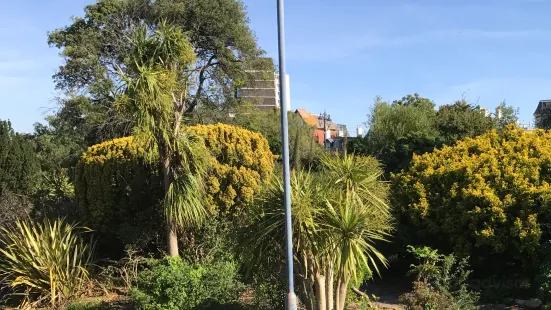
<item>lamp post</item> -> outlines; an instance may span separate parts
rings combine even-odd
[[[324,149],[327,149],[327,122],[330,122],[331,120],[330,115],[327,114],[325,110],[324,113],[319,116],[318,118],[320,121],[323,120],[323,126],[324,130],[323,133]]]
[[[279,62],[279,77],[281,90],[280,93],[280,101],[282,104],[280,108],[281,118],[283,173],[285,219],[286,241],[286,255],[288,286],[286,305],[288,310],[297,310],[296,296],[294,290],[293,254],[292,233],[291,200],[289,150],[288,123],[287,115],[288,87],[286,80],[285,45],[284,20],[284,0],[277,0],[278,34]]]

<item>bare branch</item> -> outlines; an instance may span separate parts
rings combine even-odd
[[[212,55],[209,59],[206,65],[201,68],[199,75],[199,80],[198,87],[197,91],[193,100],[187,108],[185,113],[190,113],[194,110],[198,103],[199,98],[202,94],[204,87],[204,83],[206,79],[205,74],[206,70],[212,66],[216,64],[218,64],[218,62],[214,63],[213,62],[216,56],[217,55]]]

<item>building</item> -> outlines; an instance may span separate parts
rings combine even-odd
[[[314,127],[313,135],[318,143],[328,149],[336,151],[340,151],[344,149],[347,139],[351,139],[346,125],[335,123],[328,114],[324,113],[320,114],[313,114],[308,112],[304,109],[297,109],[295,113],[299,114],[303,121],[303,124]]]
[[[255,104],[261,109],[278,109],[281,107],[280,98],[280,87],[279,74],[274,72],[272,69],[267,70],[244,70],[251,75],[251,79],[246,86],[236,89],[235,93],[235,97],[238,98],[248,99]],[[287,111],[290,111],[290,102],[289,77],[287,74],[284,81],[287,85],[288,92],[287,93]],[[273,68],[274,67],[272,59],[268,58],[264,60],[268,63],[268,68]]]
[[[536,109],[533,115],[534,115],[535,123],[537,124],[543,115],[545,109],[546,110],[547,108],[551,108],[551,99],[546,99],[548,100],[540,100]]]
[[[337,128],[335,123],[331,120],[329,115],[317,114],[313,114],[309,113],[304,109],[297,109],[295,112],[300,116],[305,124],[314,128],[313,136],[315,137],[317,142],[321,145],[324,145],[324,140],[329,139],[337,135]]]

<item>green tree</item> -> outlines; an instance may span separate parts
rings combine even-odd
[[[30,195],[33,191],[39,171],[39,165],[33,149],[33,145],[27,140],[25,136],[17,133],[13,130],[9,121],[0,121],[0,193],[4,190],[8,190],[15,193],[23,195]]]
[[[394,100],[391,105],[408,106],[428,110],[434,110],[435,105],[433,101],[427,98],[421,97],[418,93],[412,94],[414,95],[409,94],[405,96],[398,100]]]
[[[119,74],[126,83],[126,94],[120,96],[118,103],[122,108],[130,111],[135,123],[134,135],[144,146],[147,161],[159,163],[162,167],[162,172],[165,196],[164,201],[167,230],[168,252],[170,256],[178,256],[178,244],[177,231],[185,227],[200,225],[207,215],[206,209],[203,203],[205,178],[210,161],[208,152],[201,138],[182,126],[187,105],[191,77],[186,68],[195,62],[195,56],[191,45],[180,29],[163,22],[154,33],[149,33],[145,26],[136,29],[131,38],[131,51],[125,72],[120,71]]]
[[[39,182],[40,172],[39,160],[35,154],[32,143],[28,140],[26,136],[14,132],[9,121],[0,121],[0,226],[6,227],[8,223],[12,223],[20,219],[27,217],[33,210],[33,205],[31,197],[36,191],[36,187]]]
[[[70,95],[76,93],[85,95],[62,100],[60,109],[49,121],[55,127],[70,128],[74,126],[87,141],[87,145],[130,134],[134,119],[126,117],[117,110],[114,99],[126,89],[119,73],[128,74],[126,63],[133,53],[132,42],[126,39],[132,36],[135,30],[143,26],[153,32],[157,29],[160,21],[165,21],[188,35],[192,50],[196,57],[193,62],[182,68],[187,74],[193,73],[193,87],[189,88],[185,110],[186,114],[194,111],[197,107],[214,108],[234,104],[233,93],[234,87],[239,85],[249,77],[243,71],[244,66],[264,66],[263,62],[255,61],[263,52],[258,49],[254,36],[248,26],[248,21],[243,3],[236,0],[98,0],[98,2],[85,7],[85,17],[76,17],[71,25],[52,31],[48,36],[48,44],[59,49],[64,61],[54,77],[56,88]]]
[[[360,154],[374,155],[382,162],[387,173],[396,172],[407,167],[414,153],[421,153],[432,150],[437,143],[438,133],[435,120],[436,116],[433,102],[416,94],[404,97],[389,104],[377,96],[368,120],[369,131],[365,137],[349,145],[349,151]]]
[[[519,109],[513,107],[506,104],[505,100],[503,100],[497,107],[500,111],[500,117],[496,117],[495,119],[498,128],[503,129],[508,125],[511,124],[516,124],[518,120]]]
[[[74,204],[74,187],[72,182],[74,181],[74,167],[79,157],[86,148],[86,143],[83,136],[79,136],[80,132],[75,128],[74,132],[69,127],[61,129],[52,125],[46,126],[36,122],[34,133],[28,136],[28,140],[32,142],[33,148],[40,165],[40,172],[37,180],[36,189],[31,198],[34,205],[33,216],[38,217],[48,217],[52,218],[67,217],[73,216]]]
[[[386,260],[375,246],[375,242],[384,240],[390,230],[388,209],[386,203],[386,185],[378,180],[382,172],[377,161],[373,158],[359,157],[345,155],[341,157],[326,157],[322,159],[322,171],[318,173],[295,170],[291,178],[295,261],[298,296],[308,309],[344,309],[347,290],[352,279],[359,281],[379,270],[377,264],[386,265]],[[254,213],[253,222],[243,230],[244,238],[242,246],[248,252],[244,253],[248,268],[262,268],[263,264],[282,260],[284,245],[284,219],[281,207],[283,196],[282,182],[277,178],[261,198]]]
[[[467,137],[475,137],[495,128],[496,124],[492,118],[485,116],[478,107],[473,106],[464,100],[459,100],[453,104],[440,106],[437,113],[436,120],[442,142],[448,145],[452,145],[457,141]]]

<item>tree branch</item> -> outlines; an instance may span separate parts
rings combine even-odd
[[[203,86],[205,79],[206,81],[205,73],[207,69],[216,64],[218,64],[218,62],[214,63],[213,62],[216,56],[217,55],[212,55],[209,59],[206,65],[201,68],[199,75],[199,82],[197,91],[193,100],[186,109],[186,113],[190,113],[194,110],[198,103],[198,101],[203,91]]]

